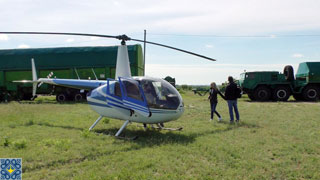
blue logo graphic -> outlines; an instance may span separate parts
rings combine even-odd
[[[1,157],[0,162],[0,180],[21,180],[22,172],[22,159],[20,158],[7,159],[3,158],[3,160]]]

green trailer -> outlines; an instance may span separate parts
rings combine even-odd
[[[287,101],[292,94],[296,100],[300,100],[313,101],[319,100],[320,94],[320,62],[304,62],[300,63],[295,77],[293,71],[293,66],[286,66],[283,73],[277,72],[278,71],[246,72],[241,74],[239,82],[240,86],[244,92],[248,94],[248,95],[251,100],[264,101],[272,100],[281,101]]]
[[[32,80],[31,63],[31,58],[34,58],[36,66],[38,78],[46,78],[50,73],[52,78],[77,79],[95,79],[104,80],[115,77],[116,62],[118,46],[95,46],[93,47],[70,47],[48,48],[26,49],[16,49],[0,50],[0,101],[17,100],[30,100],[32,97],[32,84],[15,83],[12,81],[21,80]],[[87,92],[74,89],[42,84],[37,90],[37,94],[55,95],[58,101],[74,100],[79,101],[85,98]],[[137,44],[138,45],[128,45],[128,50],[132,76],[144,76],[144,63],[141,45]]]

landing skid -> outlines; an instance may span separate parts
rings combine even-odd
[[[117,136],[113,136],[116,138],[122,140],[127,140],[132,141],[138,139],[139,136],[129,137]]]
[[[166,130],[171,131],[180,131],[184,128],[183,127],[173,128],[168,128],[157,125],[158,126],[151,126],[152,129]],[[140,127],[145,127],[142,125],[137,125]]]
[[[171,131],[181,131],[183,128],[184,127],[172,128],[158,127],[156,127],[152,126],[153,129],[168,130]]]

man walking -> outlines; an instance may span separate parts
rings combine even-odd
[[[225,93],[225,98],[227,101],[229,109],[230,121],[230,123],[233,123],[234,121],[233,110],[234,110],[236,118],[236,122],[239,122],[240,118],[239,112],[238,111],[237,102],[238,94],[240,89],[238,89],[237,85],[234,83],[233,78],[234,77],[230,76],[228,78],[229,83],[226,88]]]

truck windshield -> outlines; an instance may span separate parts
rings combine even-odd
[[[244,80],[245,78],[245,73],[242,73],[240,76],[240,80]]]

